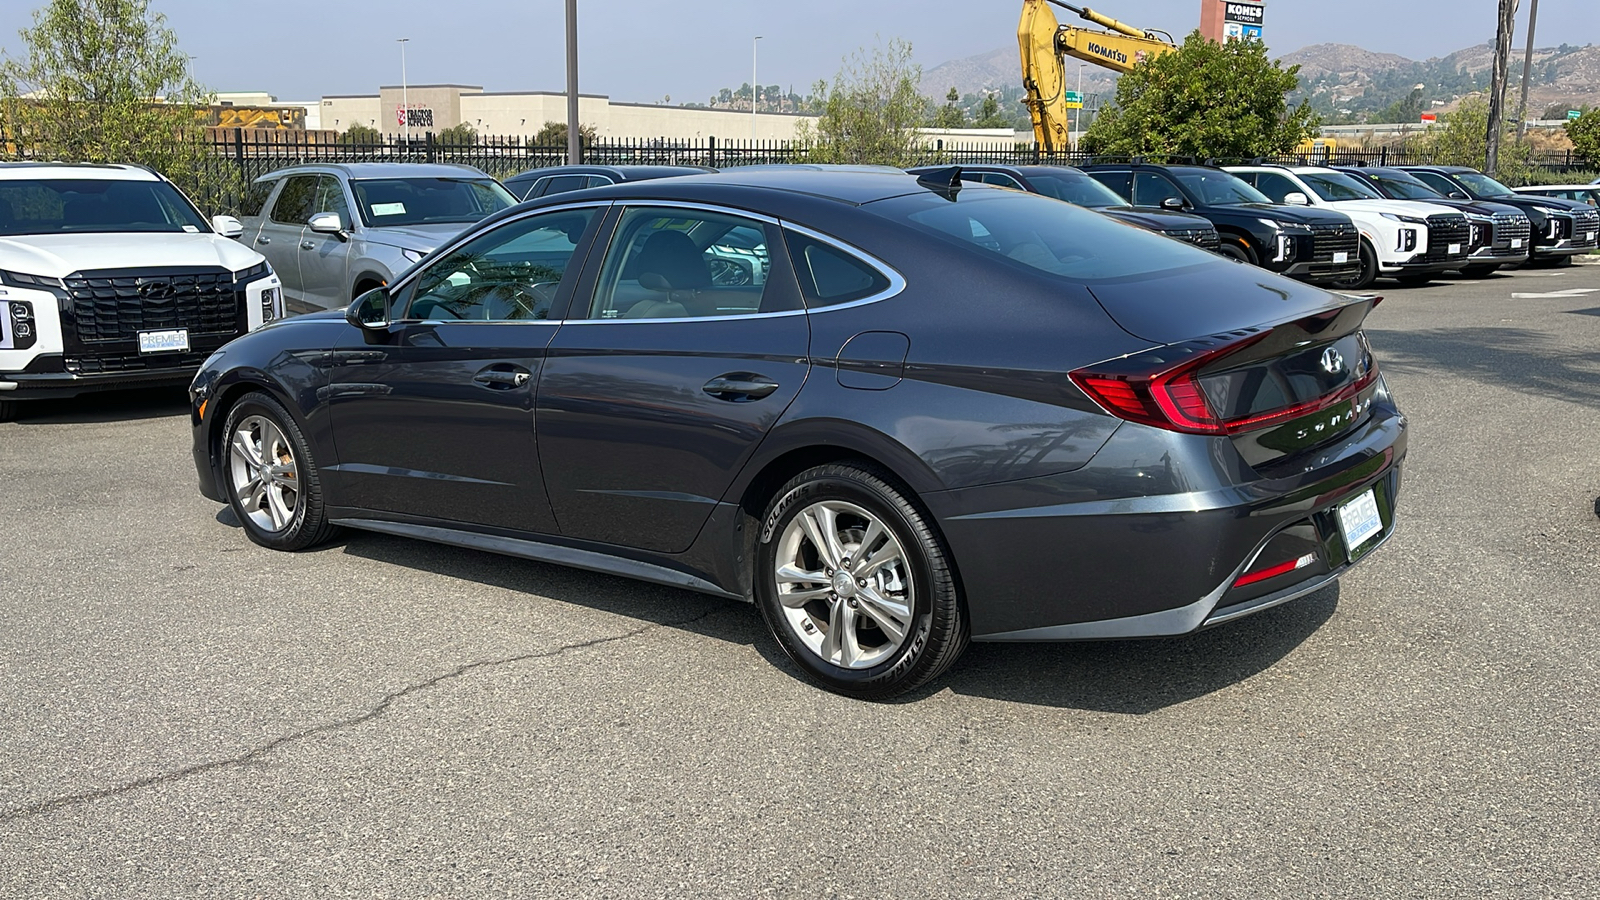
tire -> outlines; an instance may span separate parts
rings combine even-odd
[[[1375,252],[1369,243],[1363,240],[1358,251],[1359,271],[1352,277],[1331,282],[1331,286],[1340,290],[1360,290],[1369,287],[1376,279],[1378,275],[1378,263]]]
[[[0,400],[0,422],[14,421],[19,411],[19,402],[12,400]]]
[[[885,700],[915,689],[942,674],[964,651],[969,635],[947,549],[929,519],[890,474],[870,465],[830,464],[802,472],[779,489],[766,512],[755,553],[754,578],[758,603],[771,632],[784,651],[807,676],[829,690],[863,700]]]
[[[224,427],[222,449],[222,480],[229,504],[250,540],[264,547],[284,551],[306,550],[328,540],[337,531],[326,518],[318,471],[302,431],[281,404],[265,393],[255,392],[244,396],[230,411]]]
[[[1256,266],[1256,259],[1254,253],[1245,245],[1235,240],[1224,238],[1220,242],[1216,252],[1222,256]]]
[[[1483,265],[1477,265],[1467,266],[1460,270],[1460,274],[1469,278],[1483,278],[1487,277],[1499,269],[1499,264],[1485,264]]]

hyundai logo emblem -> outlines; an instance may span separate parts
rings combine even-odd
[[[1320,360],[1322,368],[1330,375],[1336,375],[1344,371],[1345,365],[1344,359],[1337,349],[1330,347],[1324,350]]]
[[[141,280],[137,282],[137,291],[142,298],[150,300],[158,300],[168,298],[172,293],[172,287],[170,282],[162,280]]]

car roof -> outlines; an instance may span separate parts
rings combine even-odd
[[[968,163],[953,163],[946,165],[933,164],[911,167],[906,170],[915,174],[943,170],[954,167],[966,170],[994,171],[1021,175],[1025,177],[1054,174],[1066,174],[1070,176],[1084,176],[1083,171],[1075,166],[1039,164]]]
[[[623,180],[640,180],[653,178],[672,177],[695,173],[715,172],[713,167],[696,165],[637,164],[623,165],[600,165],[580,164],[535,168],[518,173],[505,180],[523,180],[551,176],[582,174],[602,174],[616,177]]]
[[[1600,191],[1600,184],[1567,183],[1569,184],[1562,184],[1529,185],[1514,189],[1520,191],[1545,190],[1571,190]]]
[[[712,203],[780,215],[782,210],[822,201],[852,206],[932,190],[917,181],[916,177],[898,169],[847,170],[797,166],[745,167],[719,172],[688,175],[681,177],[632,181],[557,194],[526,201],[516,209],[539,207],[596,199],[622,198]]]
[[[16,180],[48,178],[98,180],[158,181],[164,180],[152,170],[141,166],[112,164],[39,162],[0,162],[0,180]]]
[[[321,173],[338,173],[352,179],[405,177],[433,178],[469,175],[488,177],[482,170],[469,165],[441,163],[368,162],[356,163],[308,163],[282,168],[266,174],[255,180],[298,174]]]
[[[1415,170],[1431,171],[1448,174],[1469,173],[1476,173],[1478,170],[1465,166],[1429,165],[1410,165],[1396,167],[1406,171]]]

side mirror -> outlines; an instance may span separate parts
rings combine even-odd
[[[1175,211],[1180,211],[1185,208],[1185,204],[1182,199],[1175,197],[1166,197],[1160,203],[1160,208]]]
[[[1310,206],[1310,201],[1306,194],[1299,192],[1290,192],[1285,195],[1283,202],[1288,205],[1305,206]]]
[[[390,298],[386,288],[375,288],[359,296],[347,307],[345,317],[348,322],[367,333],[382,332],[390,326]]]
[[[310,229],[316,233],[333,235],[338,237],[341,241],[349,239],[345,230],[341,216],[337,213],[329,212],[323,212],[312,216],[308,222]]]
[[[1459,191],[1452,191],[1447,195],[1450,199],[1463,200],[1469,200],[1468,196],[1463,192]]]
[[[242,224],[237,218],[227,215],[217,215],[212,217],[211,222],[214,231],[221,236],[232,239],[238,239],[242,237],[244,229]]]

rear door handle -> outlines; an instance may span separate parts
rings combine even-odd
[[[496,389],[507,389],[521,387],[527,384],[531,376],[528,371],[514,370],[486,369],[474,375],[474,382]]]
[[[271,241],[270,237],[263,236],[259,236],[255,239],[255,243],[259,245],[269,245]]]
[[[779,383],[759,374],[741,372],[722,375],[712,379],[703,386],[703,391],[720,399],[736,402],[744,402],[759,399],[770,395],[779,388]]]
[[[300,245],[301,249],[306,250],[314,250],[317,246],[311,241],[307,240],[303,240]]]

